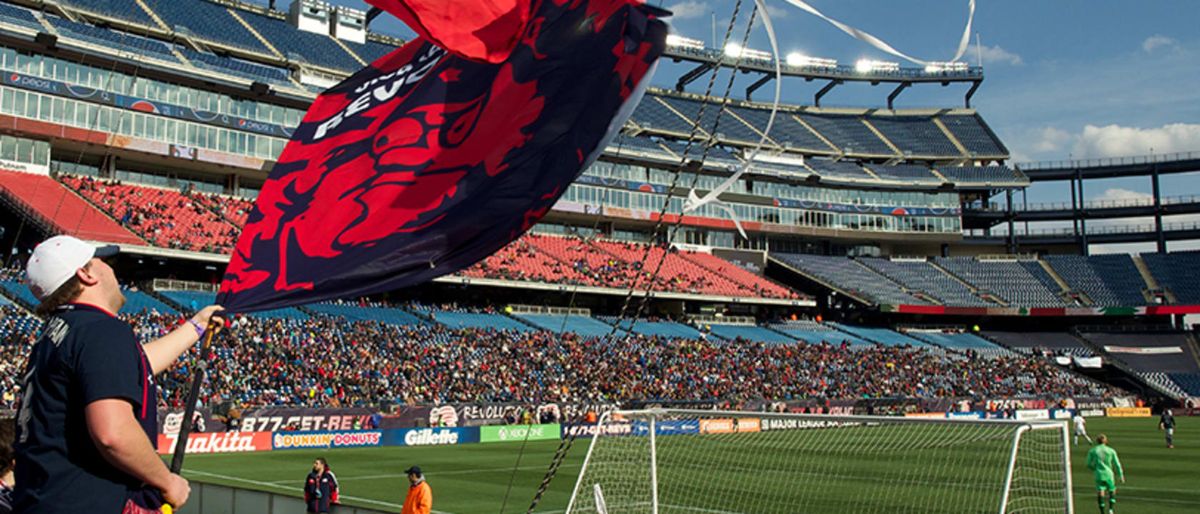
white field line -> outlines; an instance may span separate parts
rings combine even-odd
[[[184,473],[223,479],[238,482],[286,491],[298,491],[303,492],[303,488],[292,486],[285,486],[267,482],[254,480],[233,476],[195,470],[183,469]],[[342,498],[350,499],[360,502],[396,508],[400,508],[404,505],[395,503],[347,495],[341,495]],[[432,514],[452,514],[448,512],[433,510]]]

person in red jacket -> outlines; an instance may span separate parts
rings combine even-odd
[[[329,513],[332,504],[338,504],[338,483],[325,458],[319,457],[314,460],[312,470],[307,476],[304,490],[305,496],[306,512],[313,513]]]

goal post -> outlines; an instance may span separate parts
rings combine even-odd
[[[1060,421],[1030,421],[916,418],[665,409],[611,412],[600,418],[567,509],[568,514],[616,514],[853,512],[860,513],[929,512],[956,513],[1073,513],[1067,425]]]

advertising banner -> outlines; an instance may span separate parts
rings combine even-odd
[[[1095,417],[1105,417],[1106,413],[1104,409],[1080,409],[1078,412],[1086,418]]]
[[[935,418],[942,419],[946,418],[946,413],[942,412],[911,412],[909,413],[905,413],[903,417],[916,418]]]
[[[284,407],[264,407],[246,410],[239,423],[240,430],[251,432],[259,431],[274,432],[289,430],[310,432],[315,431],[340,431],[373,428],[379,428],[371,425],[371,417],[374,411],[367,408],[306,408]]]
[[[607,423],[600,428],[601,425],[595,424],[561,425],[561,427],[564,437],[571,436],[586,438],[590,438],[600,433],[603,431],[602,435],[611,436],[632,435],[632,425],[628,423]]]
[[[480,442],[480,431],[478,427],[452,427],[450,428],[423,428],[392,430],[385,431],[383,446],[430,446],[453,445]]]
[[[985,417],[984,412],[979,412],[973,411],[971,412],[952,412],[947,414],[947,417],[951,419],[984,419]]]
[[[1021,421],[1036,420],[1046,420],[1050,419],[1050,414],[1048,410],[1044,409],[1020,409],[1016,411],[1016,419]]]
[[[1106,417],[1151,417],[1151,409],[1147,407],[1111,407],[1106,409]]]
[[[734,433],[757,432],[762,431],[759,418],[718,418],[716,419],[702,419],[699,423],[699,433],[708,434]]]
[[[479,427],[479,439],[480,443],[522,441],[553,440],[559,439],[561,435],[561,429],[559,424],[541,424],[537,425],[526,425],[492,426]]]
[[[222,432],[226,431],[225,423],[217,419],[209,408],[201,407],[196,409],[193,415],[192,432]],[[157,417],[159,434],[177,434],[182,424],[183,410],[170,410],[159,408]]]
[[[366,430],[364,431],[313,432],[277,432],[272,434],[271,441],[274,450],[293,449],[333,448],[368,447],[381,446],[384,432],[380,430]]]
[[[1050,415],[1051,419],[1057,419],[1055,420],[1064,419],[1068,420],[1073,417],[1073,413],[1071,410],[1063,409],[1055,409],[1050,411]]]
[[[668,435],[695,434],[700,432],[700,423],[696,420],[660,420],[655,422],[655,431],[656,435]],[[633,421],[632,432],[635,435],[649,435],[650,423],[646,421]]]
[[[255,452],[272,450],[271,434],[267,432],[216,432],[212,433],[195,433],[189,434],[186,451],[190,454],[197,453]],[[178,437],[177,433],[168,435],[160,434],[157,441],[157,451],[161,454],[173,454]]]
[[[761,419],[761,428],[763,431],[786,430],[814,429],[831,428],[860,424],[851,422],[817,420],[813,419],[777,418],[768,418]]]

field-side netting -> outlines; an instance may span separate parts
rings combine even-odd
[[[664,410],[615,412],[602,418],[598,436],[593,439],[568,509],[568,514],[687,513],[1021,513],[1072,513],[1066,425],[1060,422],[1029,422]]]

